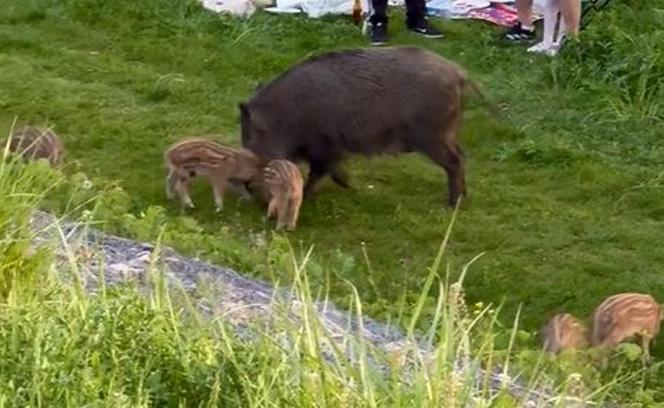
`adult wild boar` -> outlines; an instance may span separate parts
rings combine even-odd
[[[348,188],[347,178],[339,163],[349,154],[375,155],[418,151],[426,155],[446,171],[448,179],[448,204],[453,207],[460,196],[466,194],[464,175],[464,155],[458,143],[459,129],[461,124],[464,92],[469,80],[464,70],[457,65],[433,53],[417,47],[385,47],[331,52],[309,59],[293,67],[270,83],[260,87],[249,101],[240,103],[242,135],[242,145],[260,156],[308,162],[310,169],[305,188],[305,195],[310,195],[321,178],[329,174],[337,184]]]

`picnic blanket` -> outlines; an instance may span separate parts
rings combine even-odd
[[[352,14],[353,0],[276,0],[276,5],[265,9],[266,11],[274,13],[295,13],[304,12],[310,17],[315,18],[330,14]],[[397,7],[404,6],[404,0],[388,0],[388,5]],[[368,2],[371,0],[360,0],[361,6],[363,11],[370,10]]]
[[[515,24],[517,20],[517,11],[511,0],[433,0],[427,3],[428,14],[449,19],[471,19],[482,20],[496,25],[509,27]],[[535,6],[533,12],[533,17],[535,21],[542,18],[540,7]]]
[[[218,13],[228,13],[244,17],[252,15],[257,7],[265,7],[266,11],[274,13],[304,13],[310,17],[315,18],[330,14],[352,14],[353,0],[202,0],[203,6]],[[512,0],[432,0],[427,3],[428,14],[434,16],[450,19],[472,19],[481,20],[501,26],[511,26],[517,21],[517,12]],[[534,6],[534,20],[541,19],[541,0],[536,0]],[[387,0],[390,6],[404,7],[404,0]],[[363,10],[369,10],[368,0],[361,0]]]

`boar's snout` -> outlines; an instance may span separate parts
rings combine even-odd
[[[261,132],[254,130],[242,130],[242,146],[246,149],[250,150],[255,154],[260,156],[264,156],[270,154],[265,144],[265,138],[261,136]]]

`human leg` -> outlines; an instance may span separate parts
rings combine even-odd
[[[555,29],[558,21],[559,11],[559,0],[547,0],[544,9],[543,33],[541,42],[529,48],[528,52],[548,53],[554,47],[555,39]]]
[[[425,0],[406,0],[406,24],[409,30],[419,35],[429,38],[440,38],[444,35],[438,29],[430,25],[426,17],[427,10]]]
[[[388,39],[387,34],[387,23],[388,25],[387,8],[388,3],[387,0],[368,0],[372,2],[373,13],[369,18],[369,22],[371,26],[369,32],[370,40],[372,45],[382,45],[386,44]]]
[[[579,31],[581,10],[581,0],[559,0],[559,6],[562,19],[561,26],[562,28],[563,21],[566,29],[566,34],[573,38],[577,36]]]
[[[532,19],[533,0],[516,0],[516,5],[518,16],[518,22],[503,34],[503,38],[508,41],[515,42],[531,41],[535,39],[535,31]]]

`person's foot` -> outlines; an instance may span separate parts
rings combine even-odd
[[[423,36],[427,38],[443,38],[443,33],[435,27],[430,25],[426,19],[421,19],[417,24],[408,25],[408,30],[409,30],[419,35]]]
[[[387,44],[387,24],[380,22],[371,25],[370,32],[369,34],[370,38],[371,45],[378,46]]]
[[[535,31],[534,27],[524,27],[521,23],[517,23],[508,30],[502,36],[504,40],[512,42],[529,42],[535,40]]]
[[[552,43],[540,42],[528,48],[527,52],[543,54],[549,56],[556,56],[558,53],[560,47],[560,43]]]

